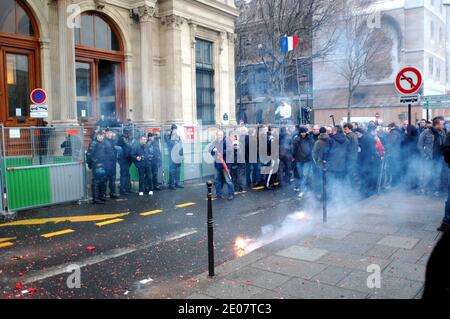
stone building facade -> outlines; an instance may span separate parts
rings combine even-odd
[[[33,88],[44,88],[48,94],[49,117],[45,120],[54,125],[61,125],[85,123],[94,125],[102,115],[118,118],[123,121],[131,119],[136,123],[154,124],[167,123],[196,124],[201,120],[208,123],[220,122],[226,112],[231,122],[235,119],[235,32],[235,19],[239,14],[232,0],[1,0],[0,8],[0,49],[1,53],[0,70],[3,74],[0,83],[1,122],[6,126],[38,125],[40,120],[31,118],[29,110],[31,102],[28,96]]]
[[[423,72],[424,84],[421,95],[438,95],[447,94],[450,82],[449,73],[449,54],[448,45],[450,37],[447,8],[440,0],[380,0],[374,2],[373,12],[377,13],[384,39],[383,59],[375,65],[371,66],[360,86],[356,92],[352,102],[352,117],[363,118],[374,118],[378,112],[386,125],[391,122],[399,123],[407,118],[407,105],[400,103],[400,95],[396,90],[394,85],[395,77],[400,68],[407,66],[416,66]],[[340,55],[331,55],[325,59],[315,60],[313,68],[314,77],[314,117],[316,123],[331,123],[330,115],[333,114],[338,122],[347,117],[346,110],[348,93],[345,80],[337,74],[336,64],[340,62]],[[419,104],[412,107],[412,121],[427,117],[426,113]],[[428,118],[438,115],[450,116],[450,112],[446,110],[429,110]]]

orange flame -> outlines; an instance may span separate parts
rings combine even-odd
[[[234,249],[237,256],[240,257],[244,256],[247,252],[247,250],[248,246],[251,241],[249,238],[239,237],[237,237],[234,241]]]

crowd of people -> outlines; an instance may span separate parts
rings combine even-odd
[[[337,189],[349,189],[363,197],[369,197],[385,189],[401,188],[438,197],[447,191],[449,166],[444,159],[450,140],[446,135],[450,130],[443,117],[436,117],[430,122],[422,120],[414,126],[406,121],[400,125],[392,123],[385,127],[375,121],[362,125],[355,123],[346,123],[341,126],[282,126],[277,128],[266,125],[248,128],[244,124],[226,131],[218,129],[215,138],[209,145],[208,151],[214,159],[215,177],[215,196],[219,199],[223,197],[223,189],[226,185],[227,200],[233,200],[236,192],[259,186],[268,189],[291,186],[301,199],[308,193],[321,199],[324,191],[323,178],[325,172],[328,181],[325,188],[328,197],[332,197]],[[87,162],[93,173],[92,191],[95,205],[105,203],[107,187],[110,192],[110,198],[116,198],[116,162],[120,167],[120,195],[131,193],[130,167],[134,162],[139,174],[139,196],[161,190],[161,184],[158,178],[162,160],[159,137],[152,132],[132,142],[126,128],[122,134],[116,137],[110,128],[98,130],[87,152]],[[172,125],[169,133],[163,136],[170,155],[169,181],[168,188],[173,190],[183,187],[180,181],[180,171],[183,155],[183,144],[176,125]],[[450,197],[444,220],[438,230],[446,230],[450,221]]]

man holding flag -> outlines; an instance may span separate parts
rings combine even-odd
[[[230,171],[230,167],[227,161],[227,155],[229,155],[231,160],[233,160],[233,153],[234,155],[233,147],[230,142],[224,136],[224,132],[220,129],[216,134],[216,139],[211,145],[209,149],[211,154],[215,159],[215,164],[216,174],[215,178],[216,198],[222,198],[222,189],[225,182],[227,184],[228,192],[228,200],[234,200],[234,187],[231,176]]]

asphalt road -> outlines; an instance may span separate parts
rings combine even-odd
[[[87,204],[51,207],[21,213],[14,224],[0,224],[0,298],[133,298],[141,290],[153,285],[158,292],[158,286],[167,286],[190,278],[207,270],[206,187],[204,183],[188,184],[184,190],[155,192],[154,197],[131,195],[108,201],[107,205],[95,206]],[[251,189],[246,193],[238,195],[234,201],[218,200],[213,202],[214,216],[216,265],[238,257],[233,247],[233,240],[242,235],[253,237],[260,236],[262,226],[280,224],[286,216],[301,208],[301,203],[291,189],[283,188],[271,191]],[[76,265],[80,267],[81,288],[67,288],[68,265]],[[158,297],[165,298],[163,291]]]

